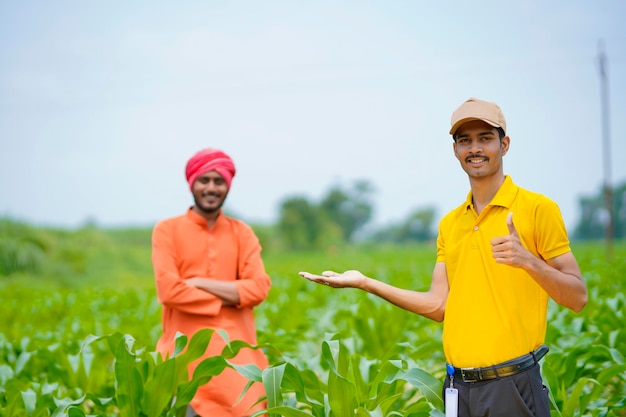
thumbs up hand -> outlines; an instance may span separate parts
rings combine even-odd
[[[521,267],[528,262],[528,257],[533,255],[522,245],[519,234],[513,222],[513,214],[511,211],[507,217],[506,221],[509,234],[504,236],[493,238],[491,241],[493,255],[496,262],[516,267]]]

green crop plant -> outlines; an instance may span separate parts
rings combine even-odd
[[[298,271],[344,270],[358,268],[368,275],[400,287],[421,290],[428,289],[435,254],[433,244],[390,247],[334,247],[324,252],[300,253],[270,252],[263,257],[273,285],[267,300],[255,309],[259,346],[269,358],[270,366],[262,370],[249,366],[233,366],[228,362],[237,349],[251,348],[239,341],[228,341],[228,349],[203,364],[198,375],[184,375],[185,352],[201,349],[207,335],[178,340],[177,354],[165,359],[154,351],[160,332],[160,310],[151,276],[149,230],[136,230],[112,232],[94,229],[69,232],[32,229],[28,232],[39,240],[46,256],[39,272],[24,270],[0,277],[0,416],[56,416],[181,415],[195,385],[231,366],[251,381],[263,382],[267,392],[268,412],[276,416],[442,416],[441,385],[446,370],[441,344],[442,325],[407,312],[364,292],[316,285],[297,276]],[[612,260],[605,259],[603,246],[589,241],[573,246],[589,290],[589,303],[578,315],[550,302],[546,340],[551,352],[542,360],[543,379],[550,391],[553,416],[626,416],[626,330],[626,242],[616,242]],[[82,250],[82,260],[72,266],[72,257],[63,255],[63,247]],[[222,337],[217,331],[210,337]]]

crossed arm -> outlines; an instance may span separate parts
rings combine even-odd
[[[238,290],[235,281],[223,281],[214,279],[199,277],[192,277],[183,281],[189,286],[204,290],[222,299],[222,306],[235,306],[240,304],[240,299]]]

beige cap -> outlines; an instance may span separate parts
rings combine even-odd
[[[455,110],[451,118],[451,125],[450,134],[454,136],[458,128],[464,123],[474,120],[481,120],[495,127],[500,128],[506,133],[506,122],[503,114],[499,106],[495,103],[482,100],[475,98],[470,98]]]

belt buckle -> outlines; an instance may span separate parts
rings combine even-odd
[[[481,380],[480,377],[480,370],[476,368],[460,368],[461,377],[464,382],[476,382]],[[473,375],[475,376],[468,376],[470,375],[474,374]]]

